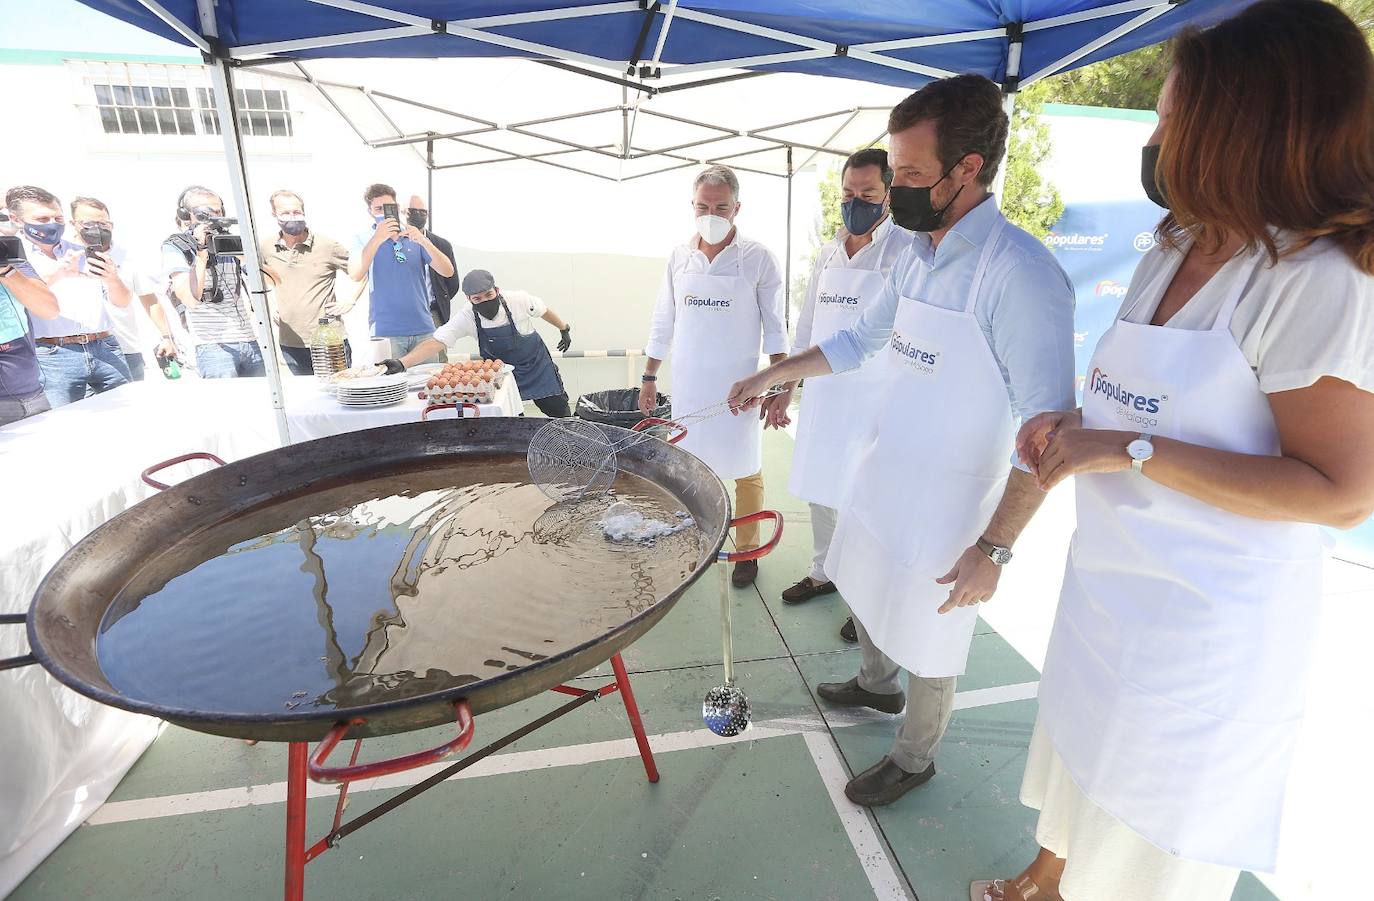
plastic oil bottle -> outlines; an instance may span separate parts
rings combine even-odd
[[[346,331],[342,318],[337,316],[320,318],[311,340],[311,358],[313,370],[317,377],[325,381],[335,374],[347,369],[346,348]]]

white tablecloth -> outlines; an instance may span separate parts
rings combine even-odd
[[[339,433],[410,422],[418,421],[426,404],[412,391],[403,402],[391,406],[367,408],[346,407],[318,388],[313,375],[285,378],[285,407],[292,441],[309,440]],[[514,378],[509,376],[495,397],[496,403],[478,405],[480,416],[514,416],[523,413],[523,406]],[[430,413],[430,418],[455,417],[457,410],[443,410]],[[474,415],[471,410],[464,410],[466,416]]]
[[[0,613],[25,612],[42,577],[65,552],[96,527],[154,492],[139,480],[143,468],[191,451],[208,451],[229,462],[280,446],[265,379],[167,380],[155,377],[0,428],[0,472],[4,479],[0,542]],[[0,673],[0,843],[0,898],[6,895],[106,798],[156,735],[159,722],[105,707],[63,687],[37,666]],[[424,404],[413,393],[394,407],[357,409],[345,407],[316,388],[313,377],[286,378],[286,408],[293,441],[418,420]],[[512,378],[495,404],[482,406],[481,415],[515,415],[524,411]],[[0,626],[0,658],[28,652],[23,626]],[[160,478],[175,482],[206,466],[192,462],[167,471]],[[431,416],[456,415],[447,410]]]

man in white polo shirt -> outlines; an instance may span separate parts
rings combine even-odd
[[[111,256],[88,251],[84,244],[65,239],[66,223],[58,197],[39,187],[27,185],[9,189],[5,206],[20,224],[29,262],[59,300],[59,315],[52,320],[34,319],[33,334],[46,397],[53,408],[84,399],[88,392],[100,393],[130,382],[130,373],[112,329],[111,307],[127,308],[134,295]]]

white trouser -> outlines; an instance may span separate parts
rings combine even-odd
[[[813,562],[809,576],[813,581],[819,583],[828,581],[824,571],[824,564],[836,525],[838,510],[811,502],[810,512],[813,536]]]

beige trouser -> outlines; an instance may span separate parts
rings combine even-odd
[[[763,507],[764,497],[764,485],[761,470],[756,474],[735,480],[735,504],[734,517],[740,517],[761,511]],[[735,527],[735,542],[737,550],[749,550],[759,547],[760,524],[756,522]]]
[[[926,678],[908,675],[906,709],[889,756],[896,765],[908,773],[921,773],[933,763],[940,742],[950,724],[957,677]],[[861,651],[861,667],[858,677],[858,686],[864,690],[880,694],[894,694],[901,691],[900,678],[903,668],[875,647],[861,623],[856,617],[854,621]]]

